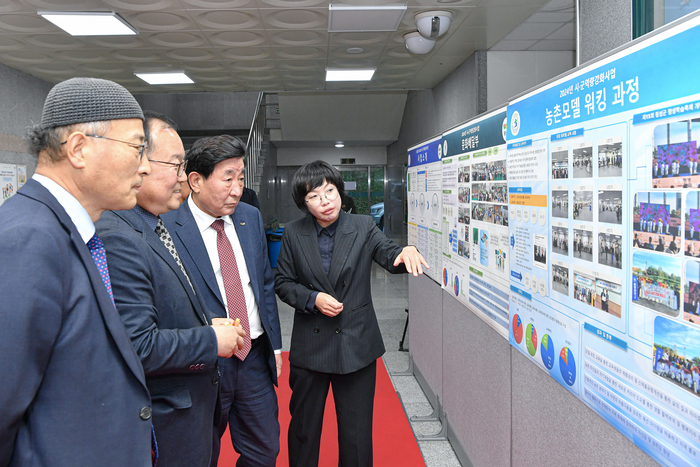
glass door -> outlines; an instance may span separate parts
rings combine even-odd
[[[386,166],[345,166],[343,167],[337,167],[341,174],[345,183],[347,195],[351,198],[355,205],[357,214],[371,215],[378,226],[383,230],[384,224],[384,212],[385,178]]]

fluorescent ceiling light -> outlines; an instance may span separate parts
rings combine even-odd
[[[39,11],[38,14],[73,36],[97,36],[120,35],[137,35],[138,31],[113,12],[59,12]]]
[[[173,84],[190,84],[195,83],[183,72],[168,72],[166,73],[133,73],[138,77],[143,80],[152,85]]]
[[[343,148],[345,146],[343,142],[337,142],[335,145],[336,148]]]
[[[326,81],[370,81],[376,69],[332,69],[326,68]]]

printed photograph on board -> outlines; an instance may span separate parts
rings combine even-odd
[[[684,255],[691,257],[700,257],[700,226],[700,190],[687,193],[686,198],[684,217],[685,219],[684,230],[685,246]]]
[[[633,248],[651,250],[662,253],[674,255],[680,253],[681,215],[681,194],[676,192],[659,192],[639,192],[635,194],[633,209]]]
[[[553,264],[552,269],[552,290],[564,295],[567,296],[569,295],[569,268],[563,263],[558,264]]]
[[[552,173],[552,179],[569,179],[569,157],[568,146],[561,146],[559,147],[553,148],[551,157]]]
[[[658,376],[673,385],[700,397],[700,330],[686,325],[680,322],[657,316],[654,321],[653,372]]]
[[[700,326],[700,262],[693,260],[687,260],[685,263],[685,270],[683,288],[683,316],[684,320],[697,326]]]
[[[598,193],[598,221],[601,222],[613,224],[622,224],[622,191],[614,190],[600,190]]]
[[[568,255],[569,246],[568,227],[554,226],[552,228],[552,251],[559,254],[564,255]]]
[[[680,314],[681,267],[680,259],[652,252],[634,251],[632,262],[632,285],[631,290],[633,303],[659,313],[675,318]]]
[[[613,267],[618,269],[622,268],[622,234],[602,233],[598,233],[598,263],[602,265]]]
[[[553,217],[568,219],[569,195],[568,190],[553,190],[551,198],[552,214]]]
[[[612,138],[608,138],[598,141],[598,177],[618,177],[622,176],[623,170],[622,147],[622,136]]]
[[[698,164],[697,141],[700,134],[700,121],[694,120],[684,120],[655,126],[653,137],[652,179],[654,188],[695,188],[700,187],[700,176],[698,172]]]
[[[589,142],[585,143],[582,143],[573,149],[573,179],[582,178],[589,178],[593,177],[593,165],[592,160],[593,142]]]
[[[593,203],[593,190],[579,190],[585,187],[576,187],[580,189],[575,188],[573,194],[573,219],[580,221],[593,221],[592,205]]]
[[[574,228],[573,249],[573,257],[582,259],[588,261],[593,261],[593,234],[591,230],[579,228]]]

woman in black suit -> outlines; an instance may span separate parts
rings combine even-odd
[[[373,260],[392,273],[422,274],[422,266],[429,266],[414,246],[402,248],[386,238],[376,226],[371,217],[348,214],[341,210],[341,200],[344,194],[344,184],[340,173],[326,162],[316,161],[301,167],[292,180],[293,197],[298,207],[307,215],[286,225],[277,265],[276,292],[281,299],[295,309],[290,355],[291,419],[288,436],[290,466],[310,467],[318,465],[321,432],[326,398],[330,386],[333,390],[338,422],[340,466],[372,466],[372,422],[377,360],[385,351],[371,298],[370,273]]]

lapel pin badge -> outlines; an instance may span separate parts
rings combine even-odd
[[[245,222],[240,222],[240,225],[243,226],[245,225]]]

